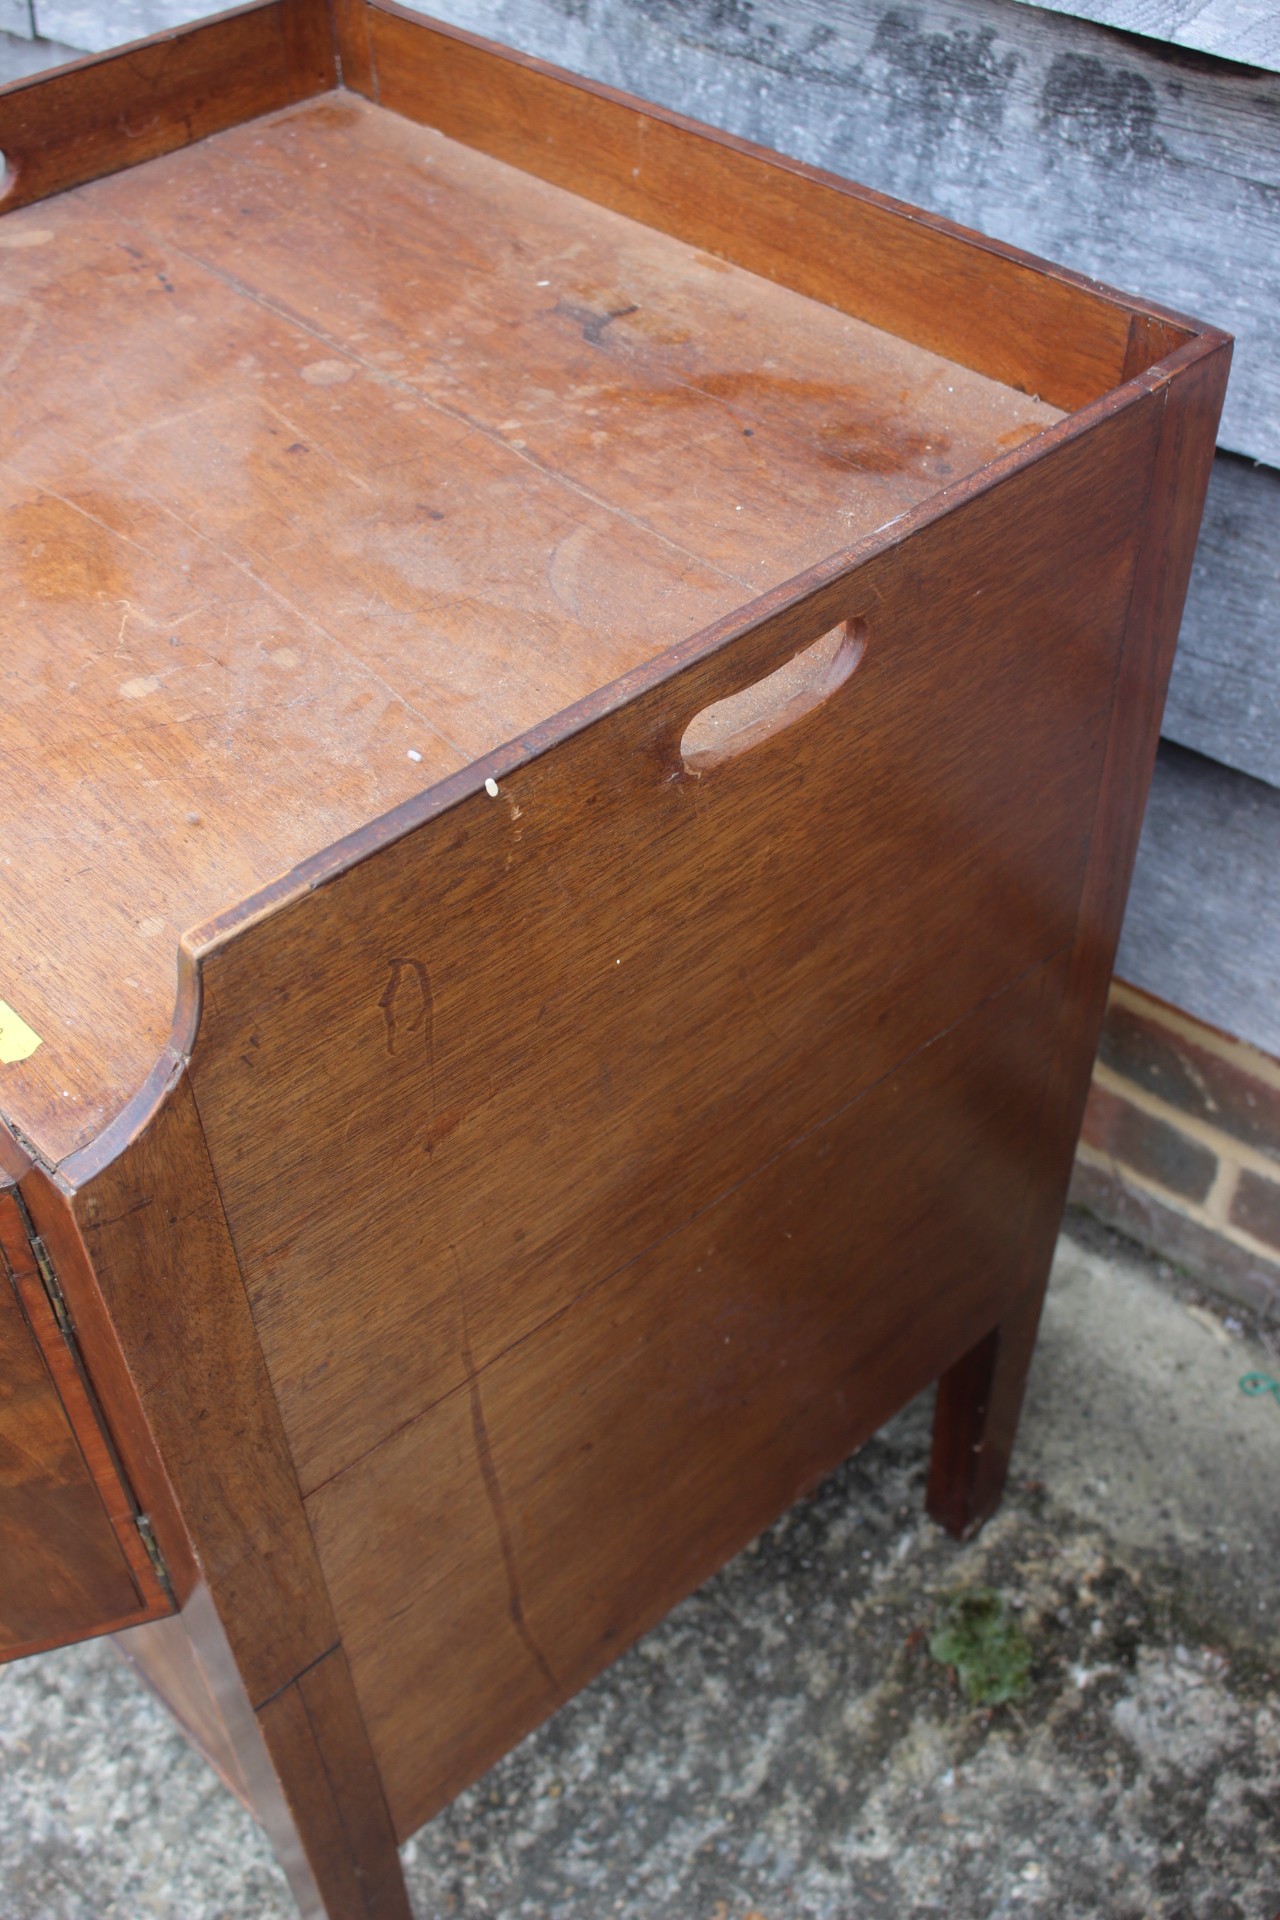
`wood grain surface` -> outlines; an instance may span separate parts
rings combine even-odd
[[[40,241],[3,252],[16,355],[0,444],[0,559],[10,583],[0,628],[11,786],[0,894],[10,940],[2,989],[44,1042],[29,1060],[4,1069],[3,1104],[51,1161],[85,1145],[136,1091],[169,1037],[178,935],[371,818],[884,523],[1056,420],[1052,410],[642,227],[563,193],[344,94],[232,132],[2,222],[4,235]]]
[[[343,76],[366,90],[294,105],[0,220],[10,330],[0,451],[1,668],[15,767],[0,883],[0,989],[41,1037],[0,1088],[36,1163],[6,1134],[0,1149],[59,1276],[84,1366],[61,1390],[149,1510],[183,1617],[132,1636],[135,1656],[271,1831],[307,1916],[409,1920],[395,1844],[932,1378],[944,1375],[930,1499],[956,1532],[982,1518],[1002,1485],[1138,828],[1229,355],[1222,338],[862,192],[378,5],[325,11],[290,0],[49,83],[79,87],[48,168],[123,166],[120,129],[99,104],[189,56],[187,138],[226,34],[279,32],[289,86]],[[733,753],[696,751],[700,715],[753,710]],[[23,1236],[13,1311],[42,1314]]]
[[[1009,1260],[979,1260],[992,1291],[971,1278],[969,1220],[930,1246],[932,1284],[948,1302],[929,1332],[911,1315],[924,1380],[948,1366],[1024,1287],[1021,1209],[1033,1185],[1035,1130],[1062,981],[1049,963],[1071,948],[1133,579],[1135,529],[1120,504],[1143,492],[1162,407],[1148,395],[914,533],[912,539],[561,740],[371,856],[209,940],[199,959],[206,1006],[190,1071],[257,1326],[401,1835],[706,1569],[678,1555],[650,1577],[619,1538],[610,1593],[635,1592],[635,1617],[569,1621],[588,1575],[565,1565],[566,1599],[520,1577],[524,1519],[541,1481],[553,1505],[567,1471],[551,1419],[495,1442],[489,1403],[541,1406],[543,1375],[564,1385],[561,1342],[574,1343],[573,1380],[610,1377],[620,1313],[689,1340],[687,1369],[672,1358],[662,1434],[704,1404],[702,1313],[733,1340],[769,1318],[732,1288],[752,1236],[769,1243],[772,1281],[797,1307],[796,1341],[858,1372],[826,1274],[834,1246],[857,1247],[877,1203],[855,1179],[840,1211],[821,1168],[858,1166],[869,1149],[813,1143],[864,1095],[871,1139],[888,1127],[871,1090],[1019,979],[1057,982],[1021,1039],[1029,1103],[974,1182],[1013,1181],[992,1209],[1010,1235]],[[682,771],[678,745],[692,716],[832,626],[837,611],[864,624],[867,649],[853,677],[806,717],[701,779]],[[754,1495],[837,1458],[836,1428],[778,1436],[766,1426],[689,1428],[688,1473],[713,1479],[726,1537],[744,1540],[760,1523]],[[392,1677],[454,1645],[448,1616],[506,1608],[506,1630],[477,1637],[496,1708],[469,1716],[478,1673],[424,1723]],[[647,1538],[678,1532],[685,1492],[641,1461],[626,1502],[655,1503]],[[606,1453],[631,1388],[620,1387],[572,1445]],[[794,1149],[799,1207],[828,1252],[805,1251],[776,1170]],[[899,1270],[870,1227],[865,1285],[894,1291]],[[413,1600],[429,1541],[449,1598]],[[735,1220],[722,1268],[710,1265],[709,1221]],[[980,1104],[973,1063],[993,1046],[987,1026],[961,1077]],[[907,1361],[887,1366],[885,1392],[907,1395]],[[427,1503],[419,1530],[404,1526],[400,1499]],[[473,1475],[483,1508],[457,1494],[454,1475]],[[906,1180],[886,1175],[886,1206],[901,1209]],[[942,1170],[922,1177],[922,1193],[950,1192]],[[548,1652],[532,1608],[558,1621]],[[993,1100],[1016,1097],[993,1064]],[[786,1216],[777,1245],[760,1225]]]
[[[129,1364],[132,1379],[196,1550],[201,1575],[223,1617],[250,1699],[257,1706],[330,1650],[337,1638],[318,1571],[305,1578],[311,1547],[297,1499],[297,1484],[262,1365],[238,1267],[187,1083],[179,1080],[156,1117],[126,1153],[70,1199],[89,1261]],[[156,1313],[157,1290],[181,1279],[181,1314]],[[75,1308],[79,1293],[68,1275],[69,1296]]]
[[[935,1509],[957,1531],[976,1525],[993,1510],[1003,1488],[1055,1240],[1059,1229],[1101,1028],[1159,735],[1161,712],[1190,574],[1231,358],[1231,341],[1219,340],[1185,350],[1166,371],[1145,375],[1160,416],[1159,440],[1144,508],[1141,546],[1117,669],[1110,729],[1091,833],[1091,849],[1052,1064],[1046,1082],[1034,1158],[1035,1184],[1023,1223],[1022,1290],[991,1351],[970,1356],[963,1379],[939,1395],[940,1449],[954,1465],[950,1476],[939,1466],[929,1486]],[[962,1463],[953,1444],[967,1430],[981,1449]]]

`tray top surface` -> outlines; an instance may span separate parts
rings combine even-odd
[[[0,220],[0,692],[6,772],[0,852],[0,997],[42,1041],[25,1059],[0,1061],[0,1109],[53,1160],[88,1142],[138,1089],[170,1033],[177,937],[367,821],[989,462],[1061,417],[1054,409],[345,94],[330,94]]]

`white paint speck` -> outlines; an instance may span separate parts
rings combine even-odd
[[[487,777],[485,781],[485,789],[487,794],[492,798],[497,798],[499,794],[499,788],[496,780],[491,777]]]
[[[352,366],[347,362],[336,359],[324,359],[308,364],[301,369],[301,376],[307,383],[322,387],[327,387],[345,383],[351,379],[353,372]]]
[[[408,749],[407,756],[410,761],[417,763],[421,761],[422,757],[421,753],[414,749]]]

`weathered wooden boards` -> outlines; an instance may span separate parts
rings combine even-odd
[[[8,0],[10,4],[29,12],[34,31],[42,37],[88,52],[100,52],[151,35],[178,28],[221,10],[206,0]]]
[[[1280,1056],[1280,792],[1166,742],[1156,767],[1118,963],[1122,978],[1141,981],[1161,997],[1230,1032],[1248,1034],[1256,1044]]]
[[[1280,789],[1280,473],[1222,454],[1214,464],[1163,725],[1165,737]]]
[[[1263,0],[1074,0],[1069,7],[1061,0],[1022,0],[1040,9],[1065,13],[1182,47],[1195,49],[1227,59],[1280,70],[1280,28],[1275,9]],[[17,34],[34,34],[89,51],[98,51],[193,21],[214,10],[205,0],[0,0],[0,29]],[[568,18],[581,17],[581,11],[564,9]]]
[[[1270,0],[1070,0],[1022,0],[1025,4],[1082,18],[1126,32],[1139,34],[1173,46],[1194,49],[1228,60],[1280,71],[1280,14]]]

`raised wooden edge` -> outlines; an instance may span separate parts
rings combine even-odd
[[[1112,721],[1091,837],[1069,998],[1076,1008],[1077,1030],[1064,1035],[1063,1056],[1046,1100],[1045,1127],[1057,1144],[1051,1154],[1059,1180],[1052,1211],[1060,1219],[1070,1172],[1070,1151],[1078,1134],[1100,1031],[1157,748],[1165,697],[1190,576],[1231,359],[1232,343],[1225,335],[1207,335],[1194,355],[1186,353],[1142,376],[1161,397],[1164,411],[1121,658],[1117,666]]]
[[[1066,409],[1079,407],[1201,331],[1198,323],[853,182],[384,0],[364,0],[372,51],[367,70],[347,82],[378,103],[580,195],[612,208]]]
[[[0,146],[7,168],[0,189],[0,214],[192,143],[208,135],[332,88],[338,82],[333,33],[326,0],[255,0],[253,4],[187,27],[158,34],[120,50],[83,60],[0,87]]]

